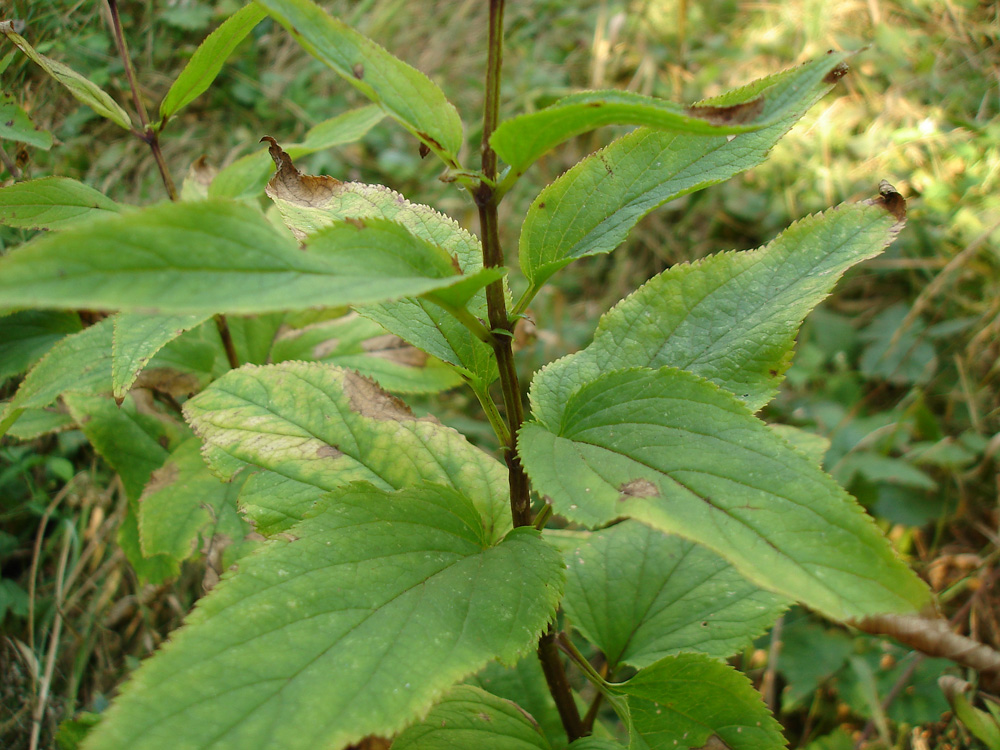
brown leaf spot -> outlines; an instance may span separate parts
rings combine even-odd
[[[364,76],[364,66],[360,63],[356,63],[352,69],[352,73],[355,78],[359,80],[362,80]]]
[[[381,421],[416,421],[413,413],[403,401],[385,392],[373,381],[368,378],[353,372],[347,372],[344,379],[343,388],[349,400],[351,410],[364,417]]]
[[[365,352],[371,355],[409,367],[422,367],[427,363],[428,355],[422,351],[410,345],[401,338],[392,334],[381,335],[364,341],[361,345]]]
[[[645,479],[639,479],[631,480],[622,484],[619,488],[621,495],[618,500],[623,501],[634,498],[647,498],[659,496],[659,491],[655,484]]]
[[[764,103],[763,97],[757,97],[746,102],[725,106],[697,105],[686,108],[686,114],[706,121],[714,125],[740,125],[749,123],[761,113]]]
[[[845,62],[840,62],[823,77],[823,82],[831,85],[837,82],[849,72],[849,67]]]
[[[477,717],[480,721],[488,723],[492,721],[492,717],[485,712],[478,712]]]
[[[186,397],[190,396],[199,390],[201,385],[197,376],[192,373],[188,373],[172,368],[163,367],[143,370],[136,379],[133,387],[146,388],[167,394],[174,398]]]
[[[144,501],[148,496],[176,482],[179,476],[179,468],[177,464],[169,460],[161,467],[153,471],[151,475],[150,480],[146,485],[139,499],[140,503]]]
[[[319,360],[323,359],[337,350],[339,346],[340,342],[338,338],[331,338],[314,346],[312,350],[312,355],[314,359]]]
[[[344,217],[344,221],[349,224],[360,230],[365,229],[367,225],[363,219],[355,217]]]
[[[879,197],[864,202],[868,205],[882,206],[900,222],[905,221],[906,215],[906,202],[902,195],[886,180],[882,180],[879,185]]]
[[[440,150],[444,150],[439,142],[434,138],[427,134],[423,132],[418,131],[416,134],[418,138],[426,143],[430,146],[432,146]]]
[[[319,458],[337,458],[343,455],[343,454],[340,450],[333,446],[324,444],[319,447],[316,452],[316,456]]]
[[[208,163],[207,156],[202,155],[193,163],[186,178],[199,185],[207,188],[216,176],[218,172],[217,168]]]

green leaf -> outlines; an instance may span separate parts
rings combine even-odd
[[[807,709],[818,689],[835,673],[840,670],[846,660],[853,652],[853,639],[841,628],[825,627],[800,611],[797,619],[788,614],[781,635],[781,648],[778,669],[785,678],[786,684],[781,694],[783,710],[790,711],[800,708]]]
[[[426,300],[411,298],[397,301],[361,306],[358,312],[431,355],[455,367],[456,371],[468,378],[473,387],[483,391],[499,377],[495,356],[490,346],[476,337],[450,313]]]
[[[94,448],[120,476],[127,495],[131,500],[138,500],[153,471],[163,465],[169,451],[159,442],[165,435],[162,423],[154,416],[137,411],[134,401],[130,397],[119,407],[109,397],[76,393],[66,395],[64,399],[71,414]]]
[[[232,15],[205,39],[196,50],[162,101],[160,107],[160,113],[163,124],[173,115],[207,90],[219,73],[226,60],[244,38],[268,14],[252,1]]]
[[[318,361],[354,370],[375,380],[385,390],[400,393],[431,393],[449,389],[462,383],[462,379],[450,368],[393,334],[388,334],[382,326],[355,313],[317,322],[302,327],[285,329],[275,342],[271,357],[274,363],[292,360]]]
[[[63,229],[97,217],[113,215],[121,211],[121,207],[98,191],[78,181],[64,177],[49,177],[14,184],[0,189],[0,224],[27,229]]]
[[[152,472],[161,466],[169,453],[159,441],[167,436],[161,422],[152,415],[139,413],[132,399],[126,399],[120,408],[108,397],[69,393],[64,398],[71,414],[94,448],[120,476],[128,498],[128,510],[119,531],[119,543],[141,580],[157,583],[176,576],[180,571],[177,562],[164,555],[145,555],[139,544],[137,524],[138,500]]]
[[[51,149],[52,143],[52,136],[50,132],[39,128],[32,123],[29,116],[18,104],[16,99],[10,94],[0,93],[0,139],[18,141],[45,150]]]
[[[458,748],[475,748],[479,750],[550,750],[551,746],[529,715],[515,703],[502,699],[476,687],[461,685],[452,688],[424,719],[403,731],[393,742],[393,750],[454,750]]]
[[[763,108],[763,100],[756,98],[727,107],[695,106],[686,107],[664,100],[626,91],[603,90],[583,92],[564,97],[545,109],[506,120],[499,125],[491,137],[490,143],[497,155],[511,166],[513,172],[520,176],[537,159],[556,146],[575,136],[606,125],[635,125],[673,132],[700,135],[724,135],[758,130],[768,122],[753,122]]]
[[[446,98],[440,88],[422,73],[403,62],[369,39],[328,14],[311,0],[259,0],[259,4],[266,8],[286,28],[304,49],[336,72],[363,94],[377,104],[451,166],[457,166],[456,155],[463,143],[463,128],[456,109]]]
[[[106,319],[77,333],[65,336],[42,357],[28,374],[7,406],[0,427],[0,435],[18,418],[24,409],[46,407],[65,392],[90,393],[111,392],[111,369],[112,319]]]
[[[928,588],[904,565],[864,511],[835,481],[755,418],[743,403],[708,381],[676,368],[617,370],[580,386],[565,404],[558,421],[528,423],[519,433],[521,459],[538,492],[549,495],[557,512],[592,527],[625,515],[704,545],[729,560],[744,577],[762,587],[799,600],[833,618],[844,619],[866,613],[916,611],[928,601]],[[547,414],[560,412],[542,399]]]
[[[541,664],[536,653],[530,653],[513,666],[507,667],[497,662],[492,662],[466,683],[480,688],[498,697],[515,703],[528,712],[538,724],[550,742],[558,747],[563,746],[567,740],[555,702],[548,688]],[[549,540],[549,534],[546,530],[544,539]]]
[[[81,330],[81,324],[77,314],[57,311],[21,311],[0,318],[0,381],[24,372],[42,356],[55,344],[67,335]]]
[[[114,317],[114,336],[112,348],[112,374],[113,394],[116,399],[121,399],[133,385],[139,374],[157,352],[166,344],[184,332],[198,326],[207,319],[207,315],[177,315],[171,316],[137,313],[122,313]]]
[[[246,366],[227,374],[184,405],[185,416],[206,443],[206,457],[217,474],[227,479],[248,464],[323,490],[332,490],[354,481],[366,481],[385,489],[409,487],[427,481],[448,485],[470,498],[482,515],[491,540],[499,539],[511,525],[505,467],[466,440],[462,435],[430,418],[416,419],[403,402],[385,393],[369,380],[347,370],[314,363],[288,362],[268,367]]]
[[[578,739],[569,745],[568,750],[626,750],[626,746],[614,740],[590,736]]]
[[[850,204],[798,221],[767,246],[751,251],[718,254],[694,263],[678,265],[653,278],[601,318],[592,344],[582,351],[550,364],[532,387],[533,397],[553,409],[563,404],[575,386],[613,368],[672,366],[698,374],[734,394],[756,412],[774,397],[792,358],[796,334],[807,313],[828,295],[847,267],[881,252],[902,228],[902,222],[878,202]],[[535,409],[548,422],[554,415]]]
[[[198,202],[161,204],[32,241],[0,259],[0,305],[67,308],[114,308],[140,312],[183,313],[251,313],[370,302],[425,293],[463,282],[467,277],[456,273],[436,250],[398,227],[370,220],[368,224],[332,226],[313,239],[316,252],[302,253],[289,237],[280,233],[257,211],[238,203],[216,199]]]
[[[237,514],[236,501],[243,480],[227,483],[210,473],[200,453],[201,443],[197,438],[190,438],[179,445],[153,473],[140,498],[139,530],[142,549],[146,555],[164,554],[179,562],[187,559],[200,550],[210,548],[217,554],[232,545],[247,548],[244,540],[252,528]]]
[[[293,159],[336,146],[360,140],[370,129],[385,117],[384,111],[376,105],[369,105],[343,113],[320,123],[309,130],[301,143],[288,145],[287,152]],[[242,198],[260,195],[272,172],[272,162],[267,149],[261,149],[237,160],[216,175],[209,186],[208,194],[213,197],[225,197]]]
[[[672,199],[725,180],[760,163],[780,137],[831,87],[829,82],[843,66],[844,54],[836,53],[700,104],[731,105],[753,99],[765,92],[761,120],[775,123],[757,131],[733,136],[705,137],[639,128],[577,164],[539,194],[529,210],[521,231],[519,252],[522,270],[535,291],[555,272],[579,257],[613,251],[643,216]]]
[[[957,717],[968,729],[971,733],[985,744],[989,750],[1000,750],[1000,725],[995,716],[974,707],[965,693],[971,687],[968,683],[950,676],[940,678],[939,683]]]
[[[314,485],[289,478],[270,470],[258,470],[249,476],[241,491],[237,500],[238,507],[257,532],[267,538],[288,530],[304,517],[317,502],[324,491]],[[231,481],[235,481],[229,476],[223,476]]]
[[[496,657],[510,664],[530,649],[553,613],[563,584],[560,556],[532,530],[519,528],[491,547],[472,502],[447,487],[429,486],[393,493],[353,484],[328,498],[317,512],[239,563],[239,568],[202,599],[184,627],[172,634],[170,646],[143,663],[90,739],[89,749],[222,748],[340,748],[370,733],[393,734],[426,712],[448,687]]]
[[[304,175],[295,168],[289,156],[276,143],[272,143],[271,154],[278,169],[266,190],[281,212],[286,224],[297,236],[305,237],[338,220],[381,218],[399,223],[415,236],[440,248],[464,274],[473,275],[482,270],[482,249],[479,240],[451,219],[425,205],[409,203],[402,195],[382,186],[359,183],[343,183],[328,177]],[[498,372],[491,347],[476,337],[452,315],[427,300],[407,299],[363,306],[359,312],[424,351],[454,366],[482,390],[496,379]],[[480,293],[467,303],[469,313],[481,319],[487,319],[485,295]]]
[[[100,115],[127,130],[133,128],[128,114],[105,92],[92,82],[62,63],[40,54],[22,37],[13,31],[13,21],[0,21],[0,31],[28,57],[70,92],[77,100],[90,107]]]
[[[570,621],[587,639],[603,651],[612,669],[623,663],[642,668],[666,656],[682,652],[698,652],[722,660],[745,648],[768,629],[789,604],[784,598],[762,590],[746,581],[724,560],[705,548],[630,520],[593,534],[587,541],[565,555],[568,570],[566,595],[563,605]]]
[[[129,500],[125,514],[118,529],[116,541],[139,579],[142,585],[151,584],[158,585],[177,577],[180,571],[178,564],[167,555],[155,555],[148,557],[143,554],[141,547],[138,526],[138,508],[135,500]]]
[[[809,458],[814,463],[820,466],[823,465],[825,455],[829,449],[831,443],[828,438],[802,429],[787,425],[769,422],[768,426],[770,430],[778,435]]]
[[[74,422],[71,416],[61,411],[53,409],[25,409],[6,433],[20,441],[29,441],[50,433],[63,431],[74,426]]]
[[[682,654],[666,658],[642,670],[627,682],[610,686],[613,693],[627,697],[632,733],[637,734],[650,750],[686,748],[725,747],[731,750],[782,750],[786,745],[780,726],[764,705],[760,696],[746,677],[729,666],[699,654]],[[713,736],[725,744],[707,744]],[[632,746],[636,746],[636,739],[633,735]]]
[[[272,348],[279,331],[283,327],[286,316],[283,312],[256,316],[227,316],[227,323],[240,363],[263,364],[270,361]],[[218,333],[214,338],[219,339]]]

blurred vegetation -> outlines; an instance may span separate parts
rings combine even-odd
[[[830,440],[825,466],[859,498],[934,588],[957,629],[1000,648],[1000,601],[996,592],[1000,423],[1000,5],[976,0],[579,0],[510,1],[507,13],[504,114],[532,111],[580,88],[618,87],[686,103],[834,49],[858,49],[851,74],[780,143],[767,163],[743,177],[674,202],[643,220],[623,249],[574,264],[535,300],[522,345],[524,374],[588,342],[597,316],[656,272],[718,250],[759,246],[803,215],[874,194],[880,178],[890,180],[909,200],[909,224],[888,252],[853,272],[806,322],[785,387],[763,416],[810,430]],[[102,710],[119,681],[175,627],[202,590],[195,565],[171,586],[141,588],[112,540],[125,498],[119,483],[74,430],[20,445],[5,441],[0,452],[0,746],[28,748],[31,725],[39,722],[44,746],[52,745],[60,721],[58,747],[73,747],[91,712]],[[740,661],[786,722],[791,747],[975,747],[977,741],[951,715],[935,680],[949,664],[920,658],[886,642],[853,635],[797,609]],[[264,133],[292,142],[321,120],[361,103],[357,95],[299,48],[282,29],[266,19],[237,51],[214,86],[173,122],[164,139],[165,156],[178,181],[201,154],[220,167],[253,150]],[[76,177],[124,202],[149,203],[166,198],[147,146],[95,116],[9,46],[0,49],[0,86],[57,139],[49,152],[3,141],[4,160],[27,179],[56,174]],[[324,2],[341,17],[438,81],[467,122],[467,162],[476,163],[486,16],[479,0]],[[450,214],[475,230],[474,206],[467,196],[436,180],[440,165],[420,158],[416,142],[387,120],[359,143],[303,159],[304,170],[386,185]],[[241,5],[237,0],[159,0],[120,4],[143,94],[154,105],[205,34]],[[103,2],[12,0],[3,11],[41,51],[68,64],[128,103],[123,64],[114,51]],[[539,162],[503,205],[502,239],[513,257],[520,218],[540,187],[615,135],[606,129],[580,138]],[[488,433],[473,399],[458,391],[445,397],[446,420],[488,444]],[[28,232],[1,229],[0,248],[23,242]]]

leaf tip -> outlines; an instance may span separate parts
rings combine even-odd
[[[900,222],[905,222],[907,206],[905,198],[896,190],[894,186],[884,179],[879,183],[879,197],[865,202],[869,205],[874,205],[882,207]]]
[[[841,61],[824,76],[823,82],[830,85],[835,84],[849,72],[850,68],[845,62]],[[833,50],[828,50],[827,54],[831,55],[836,52]]]

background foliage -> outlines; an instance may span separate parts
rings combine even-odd
[[[1000,437],[1000,8],[973,0],[790,0],[773,4],[737,0],[545,1],[509,6],[503,116],[535,110],[579,88],[618,87],[683,102],[706,96],[828,50],[864,48],[829,106],[812,110],[760,168],[714,188],[681,199],[646,217],[617,256],[585,258],[533,300],[535,327],[520,331],[525,371],[585,344],[598,315],[644,280],[675,263],[720,250],[760,246],[795,219],[843,201],[870,196],[879,178],[887,178],[910,200],[909,226],[885,254],[854,272],[806,322],[787,383],[764,416],[803,427],[831,440],[825,467],[872,511],[935,589],[960,630],[1000,647],[1000,607],[991,593],[996,577]],[[121,481],[93,455],[81,433],[72,430],[22,445],[0,445],[0,664],[0,745],[26,748],[33,710],[47,741],[73,748],[73,712],[101,710],[121,679],[171,631],[215,572],[193,563],[169,586],[139,587],[113,540],[126,496]],[[951,717],[935,682],[948,663],[924,659],[875,638],[857,638],[795,609],[739,661],[783,719],[792,746],[849,747],[862,740],[877,746],[948,747],[973,743]],[[265,132],[292,143],[319,121],[364,102],[266,19],[237,51],[214,86],[181,114],[168,133],[163,150],[177,180],[201,154],[220,167],[253,150]],[[150,203],[165,196],[147,147],[76,102],[11,47],[0,48],[0,84],[56,142],[51,150],[4,141],[3,178],[73,176],[126,203]],[[486,6],[477,0],[407,3],[400,0],[324,3],[335,13],[438,81],[464,115],[480,109]],[[302,157],[302,170],[386,185],[475,226],[473,203],[437,178],[434,160],[423,161],[407,133],[385,121],[358,143]],[[122,3],[123,17],[143,91],[155,103],[207,32],[241,5],[236,0]],[[124,71],[98,2],[13,0],[12,12],[41,52],[66,62],[126,102]],[[520,218],[538,189],[608,138],[589,134],[546,157],[503,204],[502,241],[512,249]],[[491,447],[491,432],[468,395],[446,396],[450,423]],[[2,247],[26,240],[26,230],[0,229]],[[480,140],[474,125],[465,149]],[[0,378],[9,372],[0,348]]]

